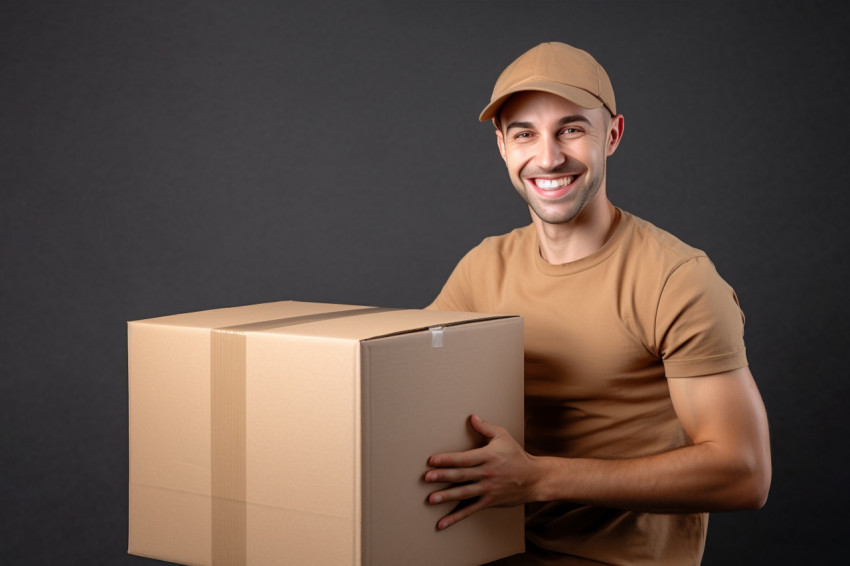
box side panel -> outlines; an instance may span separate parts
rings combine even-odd
[[[359,490],[356,482],[359,439],[358,405],[359,343],[352,341],[256,333],[248,335],[247,360],[247,498],[248,564],[355,564],[356,507]]]
[[[524,550],[524,520],[522,507],[484,510],[445,531],[435,531],[436,521],[451,510],[452,505],[431,506],[426,503],[427,495],[436,488],[422,482],[428,456],[440,452],[464,450],[480,445],[482,439],[468,426],[468,416],[474,413],[506,428],[521,442],[523,437],[523,350],[522,319],[512,318],[445,328],[441,347],[432,346],[435,342],[429,332],[404,335],[363,343],[363,438],[364,493],[363,497],[364,563],[373,566],[396,565],[476,565],[520,552]]]
[[[210,564],[210,344],[209,331],[131,323],[128,327],[129,423],[129,553],[191,564]]]
[[[210,546],[209,496],[186,492],[181,492],[135,483],[130,490],[130,539],[127,552],[134,555],[192,566],[212,566]]]

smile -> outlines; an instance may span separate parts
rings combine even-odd
[[[533,181],[539,189],[550,191],[555,190],[570,185],[574,180],[575,176],[569,176],[553,179],[535,178]]]
[[[560,198],[570,193],[574,183],[579,175],[568,175],[568,176],[553,178],[533,177],[527,178],[534,190],[540,197],[551,200]]]

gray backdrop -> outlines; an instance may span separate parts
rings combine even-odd
[[[3,564],[154,564],[126,553],[127,409],[125,321],[194,310],[287,299],[415,308],[430,302],[460,256],[482,238],[529,222],[528,213],[507,180],[490,126],[476,123],[499,72],[512,58],[541,41],[562,40],[587,49],[609,70],[626,123],[624,140],[609,166],[609,194],[614,202],[705,250],[738,293],[746,313],[749,359],[770,414],[774,463],[773,491],[763,511],[712,515],[705,565],[828,563],[849,552],[847,471],[840,464],[847,436],[845,347],[848,331],[845,293],[848,189],[848,52],[843,41],[850,18],[839,2],[363,1],[349,3],[168,1],[45,2],[5,0],[0,17],[0,221],[2,316],[0,560]]]

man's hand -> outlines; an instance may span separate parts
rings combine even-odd
[[[473,414],[469,419],[473,428],[489,440],[483,447],[462,452],[438,454],[430,457],[427,464],[433,468],[425,473],[424,480],[429,483],[447,483],[454,484],[445,489],[433,492],[429,495],[428,502],[433,505],[454,501],[461,503],[452,511],[438,522],[437,529],[442,530],[487,507],[504,507],[522,504],[533,500],[532,491],[539,476],[534,457],[525,452],[522,448],[504,428],[492,424]]]

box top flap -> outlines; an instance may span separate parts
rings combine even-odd
[[[130,323],[140,323],[179,327],[210,329],[260,323],[266,321],[312,315],[345,310],[360,309],[368,307],[292,301],[274,302],[235,307],[222,308],[164,316],[134,321]]]
[[[283,301],[248,306],[225,308],[166,316],[130,322],[129,324],[146,324],[216,330],[225,330],[242,333],[257,332],[354,340],[364,340],[423,330],[436,326],[445,326],[475,322],[498,318],[508,318],[512,315],[496,315],[492,314],[414,309],[398,309],[293,301]]]

